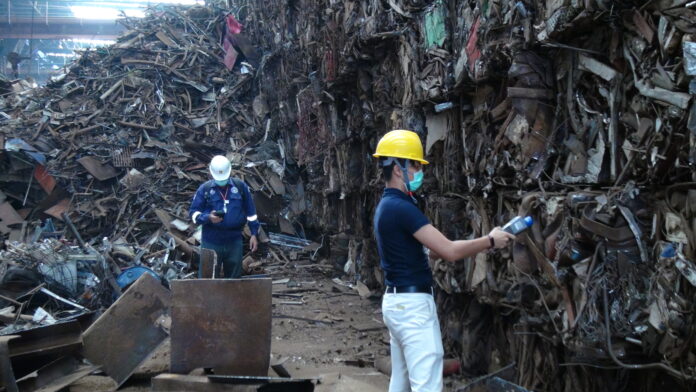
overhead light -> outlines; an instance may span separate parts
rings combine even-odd
[[[111,8],[121,9],[122,8],[145,8],[149,6],[162,4],[179,5],[195,5],[197,4],[204,5],[206,0],[127,0],[83,0],[78,3],[82,6],[91,6]]]
[[[120,10],[115,8],[88,6],[69,6],[70,9],[74,17],[81,19],[96,20],[115,20],[122,17],[122,11],[126,16],[140,18],[145,16],[144,10],[135,8],[125,9]]]
[[[153,3],[170,4],[188,5],[205,4],[204,0],[170,0],[158,1],[154,0],[156,1],[151,1],[148,3],[153,4]]]
[[[101,2],[101,6],[81,5],[73,5],[69,7],[74,17],[81,19],[92,20],[115,20],[122,17],[121,12],[122,10],[127,17],[133,17],[140,18],[145,16],[145,8],[150,5],[161,4],[190,5],[205,4],[205,0],[152,0],[147,2],[137,1],[117,1]]]
[[[48,52],[50,53],[46,53],[45,56],[58,57],[68,58],[72,58],[76,56],[74,53],[70,53],[52,52]]]
[[[78,38],[77,38],[72,38],[67,40],[76,43],[82,44],[86,44],[91,47],[105,46],[115,44],[116,42],[115,40],[103,39]]]

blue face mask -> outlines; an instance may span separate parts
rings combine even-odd
[[[222,187],[228,184],[228,180],[220,180],[222,181],[215,180],[215,184],[221,187]]]
[[[410,191],[417,191],[422,185],[424,176],[422,170],[420,170],[414,174],[414,179],[410,181],[409,180],[409,185]]]

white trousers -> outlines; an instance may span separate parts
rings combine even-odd
[[[383,319],[390,332],[391,359],[392,371],[389,392],[441,392],[443,388],[443,357],[444,353],[440,329],[433,296],[425,293],[386,293],[383,298],[382,307]]]

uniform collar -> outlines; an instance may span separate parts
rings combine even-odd
[[[385,188],[384,191],[383,196],[393,196],[407,200],[412,200],[409,196],[399,189],[395,188]]]
[[[385,188],[383,195],[383,198],[388,197],[392,197],[401,199],[406,200],[412,203],[418,207],[418,202],[413,194],[406,194],[401,190],[397,188]]]

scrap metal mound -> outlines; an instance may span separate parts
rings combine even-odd
[[[253,47],[239,57],[234,70],[225,64],[224,53],[235,51],[228,44],[231,34],[221,7],[160,7],[151,9],[146,18],[121,20],[129,29],[111,46],[86,51],[44,87],[35,89],[23,81],[1,80],[0,168],[0,232],[7,245],[0,251],[3,270],[21,268],[40,271],[38,279],[91,308],[107,307],[127,284],[133,282],[146,267],[163,281],[195,275],[200,230],[188,220],[188,209],[193,193],[208,177],[207,165],[213,155],[224,154],[234,163],[233,175],[249,183],[266,228],[277,229],[282,219],[283,231],[295,235],[289,203],[297,189],[284,186],[295,183],[292,158],[285,159],[286,147],[264,121],[268,110],[258,94],[259,58],[253,57]],[[131,277],[115,283],[124,268],[141,268]],[[57,239],[62,238],[77,239],[80,249]],[[252,260],[247,261],[251,270],[259,266]],[[261,242],[270,242],[264,231]]]

